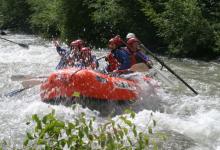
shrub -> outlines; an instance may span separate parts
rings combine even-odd
[[[131,111],[126,111],[129,113],[124,115],[118,116],[116,120],[110,119],[104,123],[99,124],[95,123],[96,118],[94,117],[91,119],[86,119],[86,115],[83,113],[79,116],[75,118],[73,122],[66,122],[59,120],[55,117],[55,111],[53,110],[52,112],[46,115],[43,118],[39,118],[36,114],[31,117],[35,124],[34,132],[27,132],[25,141],[24,142],[24,148],[33,149],[62,149],[66,148],[71,149],[118,149],[145,149],[153,146],[155,150],[158,149],[157,142],[159,136],[154,136],[153,127],[157,126],[156,125],[156,121],[152,119],[152,113],[150,119],[147,123],[147,131],[140,131],[136,125],[132,122],[135,118],[135,113]],[[164,135],[160,136],[163,140],[165,137]]]

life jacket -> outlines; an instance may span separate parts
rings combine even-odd
[[[130,53],[131,66],[130,67],[133,65],[137,63],[136,57],[136,53]]]
[[[105,60],[108,61],[109,65],[107,67],[107,71],[110,72],[114,71],[115,70],[119,67],[120,63],[118,61],[115,57],[113,53],[111,52],[106,58]]]
[[[126,46],[124,49],[129,55],[130,59],[130,67],[135,64],[137,63],[136,57],[136,53],[135,52],[131,52]]]
[[[147,56],[141,51],[140,50],[135,52],[131,52],[128,48],[124,49],[130,54],[131,66],[138,63],[147,63],[147,62],[149,59],[149,57]]]

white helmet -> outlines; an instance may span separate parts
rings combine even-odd
[[[126,37],[128,39],[132,38],[136,38],[135,34],[133,33],[128,33]]]

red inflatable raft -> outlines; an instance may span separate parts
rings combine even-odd
[[[111,77],[105,74],[100,73],[93,70],[87,69],[81,69],[74,68],[70,69],[59,70],[51,74],[45,82],[40,86],[41,92],[41,97],[43,101],[48,102],[53,101],[60,98],[69,98],[73,99],[79,97],[84,97],[101,100],[105,101],[108,100],[115,101],[119,101],[136,100],[139,94],[138,89],[139,87],[136,81],[115,77]],[[147,81],[152,80],[152,78],[146,78],[143,80]]]

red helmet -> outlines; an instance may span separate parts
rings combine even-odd
[[[82,49],[81,47],[81,52],[84,53],[91,53],[91,49],[87,47],[83,47]]]
[[[77,41],[78,40],[73,40],[75,41],[72,41],[70,45],[71,47],[76,46],[78,46]]]
[[[79,47],[82,48],[85,44],[83,40],[79,39],[77,41]]]
[[[78,47],[80,49],[81,48],[85,45],[84,44],[83,40],[79,39],[77,40],[75,40],[71,42],[70,46],[73,47],[71,46]]]
[[[136,38],[130,38],[127,42],[128,45],[131,45],[136,42],[139,43],[140,41]]]
[[[110,39],[109,42],[109,44],[112,43],[116,45],[117,46],[119,46],[123,44],[122,40],[118,34],[116,37],[115,35],[115,37]]]

